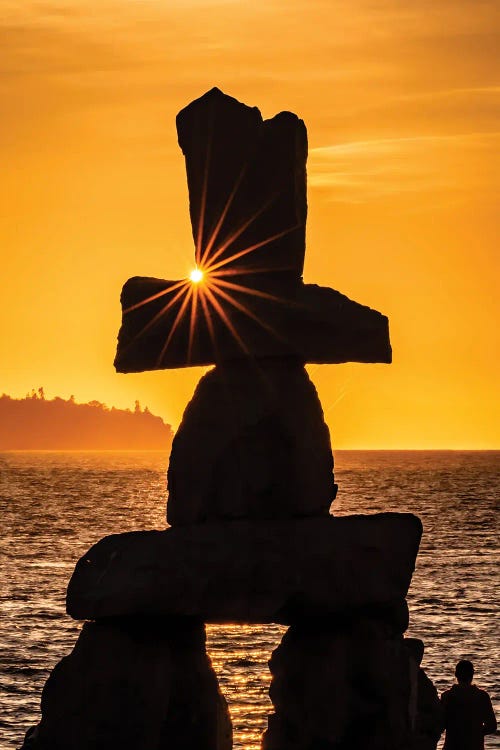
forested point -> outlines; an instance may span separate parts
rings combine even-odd
[[[72,395],[68,400],[58,397],[46,399],[43,388],[29,392],[25,398],[15,399],[4,393],[0,398],[0,450],[159,450],[170,449],[173,433],[171,426],[163,421],[161,417],[153,415],[147,407],[141,408],[140,402],[135,401],[135,410],[111,408],[96,400],[85,403],[77,403]]]

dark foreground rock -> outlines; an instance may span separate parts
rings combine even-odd
[[[85,624],[72,653],[61,660],[52,672],[44,688],[41,701],[42,717],[40,724],[28,733],[22,750],[195,750],[230,750],[232,746],[232,729],[226,702],[219,691],[217,679],[205,650],[204,625],[184,621],[179,623],[145,618],[140,621],[126,620]]]
[[[191,297],[193,285],[190,281],[166,281],[152,278],[134,277],[125,283],[121,297],[123,315],[115,361],[117,372],[130,372],[214,364],[241,357],[295,357],[306,363],[344,363],[349,361],[379,363],[390,363],[392,358],[387,317],[368,307],[351,300],[336,290],[311,284],[298,284],[291,288],[278,279],[262,274],[259,283],[262,296],[250,293],[246,276],[240,280],[231,278],[231,284],[239,283],[240,289],[221,286],[215,272],[197,286],[195,304]],[[232,302],[217,292],[231,296]],[[194,303],[194,315],[190,314]]]
[[[327,514],[335,495],[332,454],[329,433],[317,393],[302,364],[293,359],[270,358],[265,360],[238,360],[215,368],[203,377],[186,409],[173,443],[168,473],[168,495],[167,518],[170,525],[192,524],[209,520],[247,518],[279,518]]]
[[[436,691],[415,659],[413,651],[402,638],[387,637],[372,620],[360,618],[355,627],[319,630],[315,628],[290,628],[269,662],[273,677],[269,693],[276,713],[269,717],[268,729],[263,738],[263,750],[384,750],[429,750],[436,747],[441,728],[439,702]]]
[[[400,608],[409,587],[422,530],[420,519],[410,514],[387,513],[368,516],[331,517],[288,521],[239,521],[172,528],[165,531],[133,532],[105,537],[79,560],[68,587],[67,610],[74,619],[94,619],[108,616],[152,614],[194,616],[208,622],[293,622],[298,619],[334,616],[368,608]]]

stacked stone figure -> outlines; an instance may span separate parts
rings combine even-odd
[[[41,723],[31,734],[24,747],[76,750],[92,748],[148,750],[225,750],[232,745],[228,711],[205,651],[204,623],[282,623],[290,626],[270,661],[272,713],[263,740],[263,750],[424,750],[435,749],[439,732],[437,693],[420,666],[424,644],[402,637],[409,623],[406,599],[421,536],[421,521],[411,514],[390,513],[335,518],[329,512],[336,493],[329,433],[315,388],[304,369],[307,362],[391,362],[387,317],[332,290],[302,283],[305,246],[307,137],[303,122],[287,111],[265,122],[259,112],[213,89],[178,114],[178,138],[186,159],[197,273],[193,281],[132,278],[122,290],[123,319],[115,365],[122,372],[206,364],[216,365],[201,379],[174,439],[168,473],[167,529],[106,536],[79,561],[68,588],[67,613],[86,623],[74,651],[55,668],[43,693]]]

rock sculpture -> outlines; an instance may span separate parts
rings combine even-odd
[[[262,750],[431,750],[440,736],[437,693],[420,667],[424,644],[402,637],[408,625],[407,594],[421,537],[421,522],[409,513],[335,518],[329,514],[336,493],[330,440],[317,393],[304,368],[306,363],[391,362],[387,317],[332,290],[302,283],[305,248],[307,135],[304,123],[288,111],[264,122],[259,112],[213,89],[178,113],[177,130],[186,161],[196,270],[189,280],[130,279],[122,291],[123,316],[115,364],[121,373],[206,364],[216,365],[200,382],[174,439],[168,473],[168,531],[114,535],[101,540],[78,562],[66,595],[68,614],[87,623],[72,654],[54,669],[43,694],[41,724],[26,738],[25,747],[77,750],[83,747],[220,750],[231,748],[230,720],[204,648],[203,622],[279,622],[291,626],[270,661],[273,709]],[[76,708],[89,690],[93,697],[83,711]],[[96,664],[106,654],[102,677]],[[131,706],[130,690],[141,698]],[[104,689],[114,698],[99,698]]]

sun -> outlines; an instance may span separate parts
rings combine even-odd
[[[197,283],[201,282],[203,278],[204,274],[202,270],[198,268],[194,268],[191,272],[189,277],[192,282]]]

